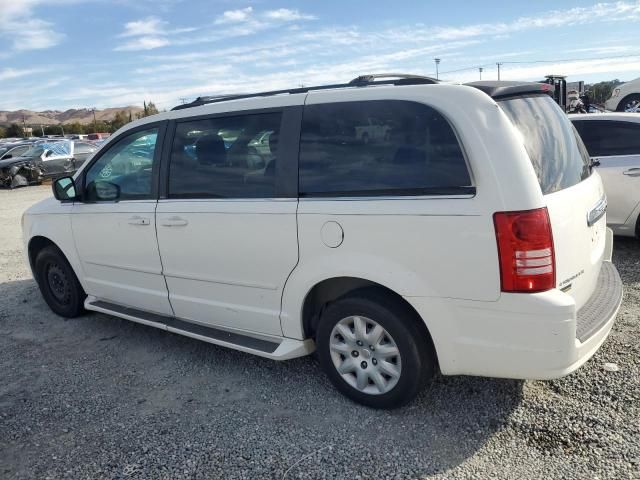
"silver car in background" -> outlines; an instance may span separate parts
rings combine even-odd
[[[607,219],[609,227],[618,235],[640,237],[640,114],[632,113],[604,113],[600,114],[578,114],[569,116],[580,135],[602,179],[608,200]]]

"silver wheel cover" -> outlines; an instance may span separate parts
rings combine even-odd
[[[359,391],[371,395],[377,395],[386,393],[392,390],[400,379],[402,366],[400,352],[393,338],[381,325],[371,319],[361,316],[349,316],[339,321],[334,327],[332,331],[329,345],[331,358],[337,371],[348,384]]]

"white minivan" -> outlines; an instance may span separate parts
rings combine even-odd
[[[412,399],[437,371],[445,375],[476,375],[524,379],[551,379],[571,373],[590,358],[609,335],[622,298],[621,279],[611,262],[612,234],[606,227],[606,199],[601,181],[571,123],[549,95],[549,85],[508,82],[480,82],[464,85],[439,84],[428,77],[371,75],[343,84],[229,97],[207,98],[128,124],[112,136],[75,176],[58,179],[53,186],[55,196],[31,207],[22,218],[27,258],[46,302],[56,314],[67,317],[79,316],[86,308],[276,360],[316,353],[332,383],[352,400],[377,408],[395,407]],[[365,139],[358,133],[374,124],[386,132]]]

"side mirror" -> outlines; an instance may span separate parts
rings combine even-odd
[[[53,193],[55,198],[60,201],[65,201],[74,200],[77,196],[74,179],[71,177],[63,177],[55,180],[52,185]]]
[[[99,201],[115,201],[119,199],[120,195],[120,187],[112,182],[104,181],[95,181],[93,186],[95,193],[96,199]]]

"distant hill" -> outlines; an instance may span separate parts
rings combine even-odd
[[[36,112],[28,110],[6,111],[0,111],[0,125],[8,125],[13,123],[22,124],[23,118],[26,125],[51,125],[71,123],[90,124],[93,120],[93,112],[88,109],[70,109],[65,111],[55,111],[49,110],[40,112]],[[135,118],[135,114],[144,110],[140,107],[132,106],[109,108],[101,110],[95,110],[96,121],[112,121],[118,111],[131,112],[132,118]]]

